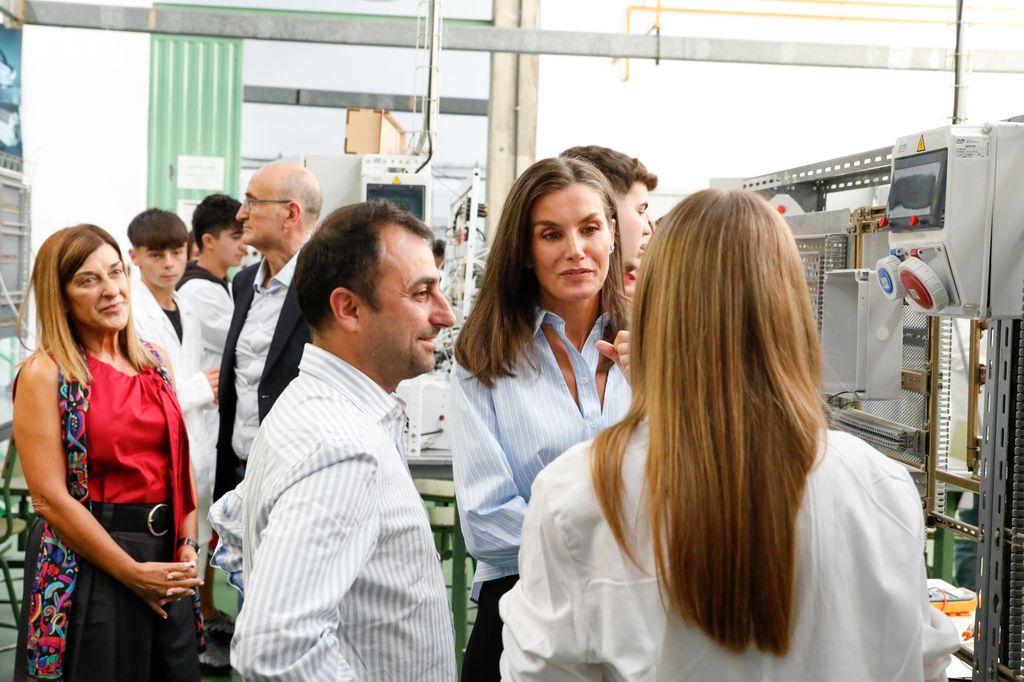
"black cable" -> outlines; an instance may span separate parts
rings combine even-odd
[[[855,391],[843,391],[827,396],[826,399],[826,403],[831,405],[833,400],[840,396],[845,395],[850,395],[856,398],[858,393]]]
[[[417,168],[415,172],[418,173],[427,165],[429,164],[432,158],[433,151],[432,140],[432,136],[428,129],[427,133],[428,145],[428,153],[427,157],[421,165]]]

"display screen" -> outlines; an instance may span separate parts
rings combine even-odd
[[[895,160],[887,208],[887,216],[892,229],[896,231],[907,230],[940,229],[943,225],[945,205],[945,188],[947,149],[933,151]]]
[[[367,201],[382,199],[387,201],[402,209],[410,212],[422,221],[427,221],[424,215],[425,195],[425,187],[421,185],[411,185],[372,183],[368,183],[366,187],[366,197]]]

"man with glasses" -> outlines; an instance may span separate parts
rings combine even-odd
[[[233,489],[243,476],[248,453],[260,424],[282,392],[297,374],[304,345],[312,340],[308,326],[302,319],[291,282],[299,252],[311,233],[321,210],[322,198],[318,182],[307,169],[292,164],[276,163],[264,167],[252,176],[236,217],[243,227],[242,241],[262,253],[262,260],[240,272],[232,282],[234,310],[226,341],[220,373],[220,418],[214,500]]]

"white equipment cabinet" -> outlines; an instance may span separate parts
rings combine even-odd
[[[823,390],[829,394],[851,394],[862,400],[899,398],[901,389],[901,381],[903,325],[902,302],[888,299],[872,282],[875,272],[867,269],[835,270],[827,273],[824,281],[822,339],[824,366]]]
[[[321,219],[337,208],[358,202],[376,199],[386,199],[409,211],[429,225],[432,199],[432,177],[428,166],[422,170],[425,158],[418,155],[321,155],[303,154],[282,160],[303,166],[313,173],[320,185],[323,197]]]

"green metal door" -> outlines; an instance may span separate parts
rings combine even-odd
[[[241,113],[243,100],[242,63],[243,44],[241,40],[152,35],[148,148],[148,206],[179,211],[181,201],[197,201],[217,191],[233,196],[239,195]]]

